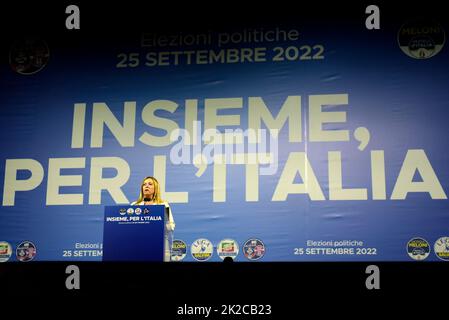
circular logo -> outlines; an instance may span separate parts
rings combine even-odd
[[[211,258],[211,257],[213,253],[213,246],[211,242],[207,239],[202,238],[200,239],[196,239],[191,246],[191,254],[194,259],[198,261],[205,261]]]
[[[7,242],[1,241],[0,244],[0,263],[3,262],[7,262],[10,258],[12,254],[12,249],[11,245]]]
[[[128,208],[127,211],[128,214],[131,215],[134,213],[134,209],[132,208]]]
[[[217,247],[217,253],[219,257],[223,260],[227,257],[231,257],[232,259],[236,258],[239,252],[239,248],[238,244],[235,240],[229,239],[225,239],[221,241],[220,242]]]
[[[141,208],[137,208],[136,207],[135,212],[136,215],[140,215],[142,213],[142,209]]]
[[[263,257],[265,253],[265,246],[261,240],[257,239],[250,239],[245,242],[245,243],[243,247],[243,252],[246,258],[250,260],[257,260]]]
[[[20,74],[26,75],[30,75],[38,72],[43,69],[46,65],[49,59],[49,49],[45,41],[38,39],[34,39],[31,38],[27,39],[23,39],[15,42],[10,49],[9,60],[11,68],[16,72]]]
[[[441,237],[435,242],[434,247],[434,251],[438,258],[439,258],[442,260],[449,261],[449,237]]]
[[[125,208],[121,208],[119,211],[120,215],[125,215],[126,213],[126,209]]]
[[[423,260],[427,258],[429,256],[430,252],[430,246],[428,242],[425,239],[421,238],[412,238],[407,244],[407,252],[410,257],[415,260]]]
[[[421,20],[418,21],[408,22],[401,27],[398,33],[398,42],[402,51],[410,57],[417,59],[426,59],[436,55],[442,50],[445,42],[445,33],[443,28],[437,23],[433,21]]]
[[[185,242],[181,240],[176,240],[175,238],[172,243],[171,257],[171,261],[181,261],[185,258],[187,251],[187,246]]]
[[[32,242],[28,241],[25,241],[20,244],[19,245],[16,250],[16,256],[19,261],[23,262],[27,262],[33,260],[36,254],[36,247]]]

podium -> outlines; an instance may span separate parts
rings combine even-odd
[[[118,206],[105,206],[104,211],[103,255],[103,261],[163,261],[164,253],[165,205],[134,206],[128,205],[120,205]]]

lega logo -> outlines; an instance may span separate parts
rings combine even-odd
[[[435,242],[434,247],[434,251],[436,256],[440,259],[445,261],[449,261],[449,237],[441,237]]]
[[[441,51],[445,42],[445,32],[441,25],[433,21],[421,20],[406,23],[401,27],[398,33],[398,43],[402,51],[411,58],[420,59],[427,59],[433,57]]]
[[[213,246],[211,242],[207,239],[201,238],[196,240],[195,240],[191,246],[191,254],[194,259],[198,261],[205,261],[209,260],[212,256],[213,252]]]

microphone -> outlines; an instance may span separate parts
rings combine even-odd
[[[153,200],[150,198],[144,198],[144,200],[143,198],[144,202],[149,202]]]

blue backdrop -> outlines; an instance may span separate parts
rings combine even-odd
[[[100,40],[70,47],[59,46],[46,39],[50,55],[48,61],[40,71],[29,75],[19,74],[6,60],[1,64],[0,119],[1,180],[0,241],[8,241],[14,248],[24,240],[32,241],[37,247],[36,260],[101,260],[101,255],[90,253],[102,244],[104,206],[136,201],[143,176],[155,175],[163,184],[164,198],[170,202],[176,224],[175,237],[190,245],[198,238],[208,238],[215,246],[223,239],[230,238],[238,241],[241,250],[246,239],[257,238],[265,242],[266,254],[260,261],[412,261],[406,252],[409,239],[420,237],[428,241],[432,250],[426,261],[440,261],[433,251],[433,245],[438,238],[449,235],[449,207],[446,194],[449,187],[448,153],[449,61],[447,47],[424,52],[425,57],[413,58],[400,48],[401,28],[408,20],[399,20],[378,31],[368,30],[362,25],[342,23],[331,28],[312,23],[298,22],[274,27],[269,25],[217,30],[193,30],[193,36],[210,32],[211,43],[141,46],[141,31],[112,41]],[[226,187],[221,184],[214,188],[214,164],[209,164],[201,176],[196,176],[198,169],[191,163],[175,164],[169,154],[176,142],[166,146],[149,146],[138,139],[145,133],[160,137],[166,134],[163,122],[142,113],[147,104],[156,100],[167,100],[161,106],[177,105],[174,111],[158,110],[153,115],[175,122],[180,129],[185,128],[186,118],[201,121],[203,131],[208,107],[212,109],[212,99],[236,98],[242,108],[229,108],[225,100],[219,100],[218,116],[237,115],[239,124],[225,124],[230,118],[219,118],[217,129],[248,129],[251,97],[260,97],[274,119],[284,109],[288,97],[293,97],[294,113],[279,130],[277,171],[270,175],[258,175],[258,181],[246,179],[247,167],[241,164],[227,164],[225,173]],[[125,102],[135,102],[135,115],[127,114],[135,123],[135,131],[128,146],[123,146],[108,127],[104,126],[102,147],[91,147],[93,110],[103,103],[120,125],[124,124]],[[119,158],[129,166],[129,177],[124,171],[125,181],[121,189],[125,199],[112,196],[107,190],[94,192],[90,174],[97,169],[95,161],[103,162],[105,157]],[[255,48],[263,48],[267,55],[260,61],[187,63],[185,52],[175,66],[173,52],[221,50],[231,48],[255,53]],[[49,204],[47,200],[49,179],[49,159],[79,158],[71,169],[65,161],[59,175],[77,176],[75,184],[58,188],[61,195],[83,195],[79,204]],[[348,99],[321,109],[329,115],[320,127],[335,137],[339,129],[347,133],[347,141],[313,141],[311,113],[314,96]],[[219,34],[237,34],[249,29],[298,31],[298,38],[240,42],[218,45]],[[12,192],[11,181],[38,178],[38,171],[18,170],[16,175],[8,177],[6,173],[20,159],[32,159],[42,167],[43,176],[31,190]],[[330,200],[331,188],[329,177],[334,174],[342,179],[342,188],[366,188],[366,199]],[[358,249],[352,254],[312,254],[306,250],[320,247],[306,241],[346,241],[364,242],[343,247]],[[372,177],[381,179],[378,171],[372,172],[372,151],[383,151],[384,161],[374,159],[375,167],[385,166],[385,198],[373,199]],[[81,146],[72,148],[75,104],[85,105],[85,120]],[[402,200],[391,199],[403,164],[412,171],[413,181],[404,177],[401,190],[408,189]],[[294,192],[305,183],[311,183],[314,175],[325,199],[314,199],[307,193]],[[291,191],[282,200],[273,199],[290,156],[290,175],[284,174]],[[171,52],[171,56],[154,66],[145,66],[147,52]],[[355,130],[363,126],[369,133],[369,142],[363,150],[359,150]],[[118,169],[104,167],[101,178],[114,178],[118,173]],[[296,125],[302,141],[290,143],[289,134]],[[340,166],[338,161],[329,161],[329,152],[334,156],[341,155],[341,175],[333,171]],[[258,200],[247,199],[247,183],[251,191],[258,190]],[[196,114],[186,107],[186,100],[197,100]],[[188,192],[188,201],[174,197],[169,192]],[[310,167],[298,160],[306,153]],[[73,250],[85,250],[81,257],[73,257]],[[437,44],[439,34],[425,35]],[[414,193],[420,181],[428,186]],[[236,261],[246,261],[241,251]],[[184,261],[194,261],[189,251]],[[210,261],[221,261],[215,252]],[[165,33],[167,37],[181,33],[174,31]],[[99,195],[100,203],[88,199]],[[278,190],[288,190],[284,183]],[[329,170],[329,162],[337,165]],[[334,112],[345,114],[343,119]]]

